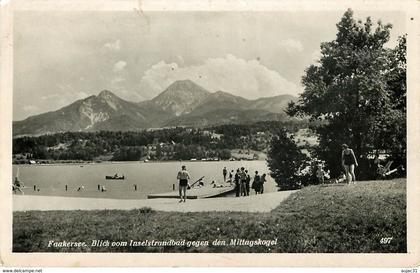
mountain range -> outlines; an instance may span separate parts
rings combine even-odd
[[[97,96],[93,95],[75,102],[58,110],[29,117],[24,120],[13,122],[13,136],[30,135],[38,135],[69,131],[96,131],[100,130],[121,131],[128,131],[175,126],[188,126],[199,127],[231,123],[249,123],[270,120],[284,120],[288,119],[284,111],[290,101],[296,101],[296,97],[289,95],[283,95],[250,100],[221,91],[212,93],[190,80],[180,80],[173,83],[157,96],[150,100],[137,103],[121,99],[110,91],[105,90],[100,92]]]

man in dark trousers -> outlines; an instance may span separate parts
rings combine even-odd
[[[246,175],[244,167],[241,167],[240,176],[240,195],[242,196],[246,196]]]
[[[186,171],[186,166],[182,166],[182,167],[181,171],[178,172],[177,179],[179,179],[179,191],[180,201],[178,202],[186,202],[186,192],[188,184],[188,180],[190,179],[190,176],[187,170]]]
[[[223,174],[224,182],[226,182],[227,171],[226,167],[224,167],[222,172]]]
[[[234,177],[235,185],[235,193],[236,197],[239,197],[240,195],[240,174],[239,176],[240,171],[238,168],[237,171]]]
[[[246,176],[246,186],[245,184],[246,190],[246,196],[249,196],[250,188],[250,182],[251,178],[249,174],[248,175],[248,170],[245,170]]]

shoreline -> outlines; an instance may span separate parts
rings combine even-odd
[[[109,164],[142,164],[165,163],[177,163],[175,162],[183,163],[200,163],[223,162],[246,162],[263,161],[267,161],[264,159],[258,159],[254,160],[191,160],[181,160],[183,161],[175,160],[153,161],[151,160],[146,162],[142,161],[107,161],[95,162],[91,161],[71,162],[63,162],[41,163],[26,163],[20,164],[12,163],[12,166],[52,166],[75,165],[86,165]]]
[[[174,198],[150,199],[119,199],[72,197],[44,196],[28,195],[13,195],[13,212],[24,211],[53,211],[76,210],[127,210],[138,209],[146,207],[159,211],[176,212],[200,212],[215,211],[224,212],[228,211],[247,212],[269,212],[275,208],[283,201],[293,193],[299,190],[287,191],[267,193],[243,197],[227,198],[222,197],[198,199],[189,199],[184,203],[179,203],[179,200]]]

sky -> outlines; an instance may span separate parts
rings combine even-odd
[[[98,94],[101,90],[109,90],[124,99],[136,102],[153,98],[176,80],[190,79],[211,92],[220,90],[250,99],[286,94],[297,95],[302,92],[301,79],[305,69],[320,57],[320,43],[333,40],[337,32],[336,27],[345,10],[330,11],[218,12],[105,11],[98,12],[88,11],[17,11],[14,16],[14,73],[13,120],[22,120],[29,116],[59,109],[79,99]],[[379,18],[385,23],[393,24],[389,46],[395,45],[397,37],[405,33],[405,13],[386,11],[354,11],[354,17],[361,20],[370,15],[375,23]]]

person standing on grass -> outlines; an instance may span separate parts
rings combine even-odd
[[[317,167],[316,175],[318,179],[319,184],[324,184],[324,179],[325,173],[321,164],[318,164]]]
[[[376,151],[375,156],[373,162],[373,176],[376,180],[379,176],[380,178],[380,170],[384,167],[380,164],[379,151]]]
[[[224,182],[226,182],[227,171],[226,167],[224,167],[222,172],[223,174]]]
[[[354,185],[356,181],[354,170],[358,165],[357,160],[353,151],[347,144],[343,144],[342,147],[342,155],[341,157],[342,165],[345,171],[346,175],[347,183],[349,184],[353,183]]]
[[[190,176],[187,170],[186,171],[186,166],[182,166],[182,167],[181,171],[178,172],[177,179],[179,179],[179,191],[180,201],[178,202],[186,202],[186,194],[188,183],[189,178],[190,180]]]

